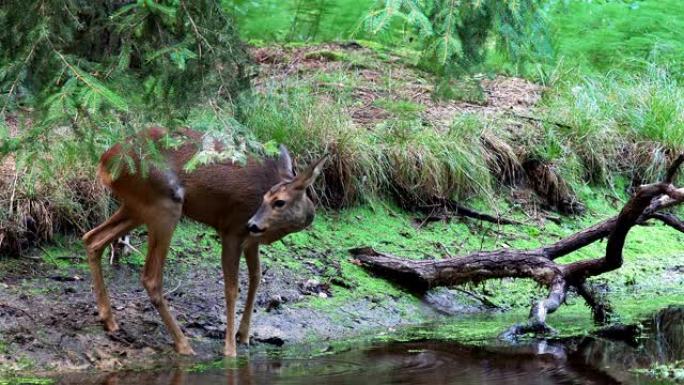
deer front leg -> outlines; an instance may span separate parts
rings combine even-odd
[[[238,342],[241,344],[249,344],[250,336],[250,331],[251,317],[253,312],[255,299],[261,278],[261,273],[258,244],[249,245],[245,250],[245,255],[247,263],[249,276],[249,283],[247,297],[244,310],[238,331]]]
[[[224,286],[226,305],[226,329],[224,351],[225,356],[234,357],[237,355],[235,335],[235,317],[236,301],[238,293],[238,277],[240,256],[242,252],[241,239],[231,236],[223,236],[222,241],[222,266],[224,278]]]

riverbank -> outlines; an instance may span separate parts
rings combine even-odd
[[[605,193],[590,189],[582,193],[590,212],[583,218],[565,219],[559,224],[530,216],[520,209],[508,209],[509,216],[526,223],[518,226],[497,226],[466,219],[424,223],[422,218],[380,202],[338,212],[320,212],[311,228],[264,249],[262,260],[264,275],[253,319],[253,351],[270,347],[291,347],[314,342],[344,343],[348,339],[369,337],[399,340],[419,336],[468,342],[492,339],[510,325],[524,320],[531,301],[545,294],[530,281],[507,279],[447,290],[439,289],[420,299],[366,273],[350,259],[347,249],[364,245],[413,258],[442,258],[495,247],[529,248],[572,233],[615,212],[596,198]],[[0,366],[4,372],[103,370],[151,366],[184,360],[173,353],[170,339],[139,281],[146,245],[143,231],[134,233],[131,241],[137,250],[110,265],[105,261],[106,278],[121,331],[111,335],[104,332],[97,320],[90,278],[81,244],[74,238],[64,238],[21,259],[0,261]],[[186,221],[175,235],[165,273],[165,293],[174,313],[190,338],[200,361],[220,357],[225,325],[222,278],[219,261],[220,246],[210,230]],[[684,302],[684,255],[681,251],[682,234],[660,224],[635,229],[627,240],[624,268],[592,280],[613,303],[620,322],[631,322],[666,305]],[[581,300],[572,298],[548,320],[562,335],[580,335],[593,328],[590,313]],[[600,254],[604,245],[598,243],[565,258],[572,260]],[[241,302],[245,292],[246,272],[241,272]],[[430,322],[430,328],[407,328]],[[244,347],[239,355],[249,354]]]
[[[124,371],[84,375],[78,372],[50,377],[60,385],[94,385],[123,383],[131,385],[211,385],[219,383],[278,384],[324,383],[333,385],[355,383],[382,385],[389,383],[407,383],[419,385],[467,385],[524,383],[529,384],[640,384],[676,384],[682,377],[682,369],[678,363],[684,357],[682,331],[684,324],[684,307],[671,306],[639,321],[645,333],[637,340],[626,338],[619,340],[590,336],[523,341],[514,345],[491,343],[472,344],[426,338],[408,341],[359,341],[354,347],[329,345],[308,350],[259,351],[237,360],[221,360],[200,364],[177,363],[173,366],[143,371]]]

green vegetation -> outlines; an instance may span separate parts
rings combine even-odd
[[[617,172],[627,176],[637,183],[655,180],[662,174],[668,162],[684,148],[684,107],[682,103],[683,89],[666,69],[650,64],[646,72],[636,75],[623,75],[609,74],[602,77],[585,77],[578,85],[567,81],[546,97],[545,106],[549,121],[560,122],[563,126],[546,126],[547,137],[557,139],[558,147],[567,147],[552,156],[559,157],[568,152],[575,154],[581,159],[592,181],[607,184]]]
[[[633,186],[660,179],[666,166],[684,147],[684,96],[681,83],[684,42],[680,0],[608,1],[468,1],[458,19],[435,9],[442,1],[374,2],[359,0],[281,2],[213,1],[182,2],[145,0],[111,11],[78,4],[46,1],[43,9],[21,1],[0,12],[0,22],[13,27],[0,31],[0,254],[36,252],[58,268],[85,267],[84,260],[70,261],[59,256],[84,254],[74,234],[81,234],[110,213],[114,203],[95,180],[95,161],[103,149],[148,125],[186,126],[219,135],[237,160],[248,151],[272,150],[277,142],[288,146],[300,167],[327,152],[332,158],[314,189],[322,207],[310,231],[294,234],[264,250],[264,267],[286,269],[331,285],[332,298],[310,297],[294,306],[311,307],[343,319],[343,304],[362,299],[393,302],[408,322],[432,322],[411,311],[420,301],[373,277],[349,260],[348,248],[366,246],[409,258],[427,259],[497,248],[535,248],[616,214]],[[622,268],[591,281],[608,287],[618,315],[627,322],[683,297],[681,274],[670,268],[684,264],[681,246],[684,236],[664,226],[655,225],[630,232]],[[491,338],[511,323],[524,319],[531,300],[543,294],[531,281],[503,279],[465,287],[511,312],[440,321],[434,328],[408,330],[405,335],[387,334],[379,338],[439,337],[473,341]],[[540,162],[587,207],[587,215],[551,222],[544,199],[526,190],[526,162]],[[173,241],[170,261],[182,266],[218,263],[220,245],[202,226],[184,221]],[[429,223],[412,211],[437,199],[453,199],[487,213],[503,213],[526,224],[515,227],[499,227],[463,220]],[[548,322],[566,335],[591,329],[589,310],[573,296]],[[598,243],[565,257],[564,262],[603,256],[605,243]],[[140,252],[129,255],[124,262],[142,266],[146,247],[135,233]],[[353,44],[313,43],[353,38],[366,38]],[[112,34],[112,44],[97,40],[102,29]],[[522,76],[542,84],[543,88],[522,79],[503,78],[495,74]],[[31,248],[40,240],[53,240],[38,252]],[[234,22],[251,47],[239,43]],[[246,54],[250,48],[258,65],[249,66]],[[466,68],[471,77],[455,80]],[[401,3],[390,16],[388,6]],[[199,157],[191,167],[211,159]],[[538,31],[539,41],[527,39]]]
[[[275,42],[344,40],[359,32],[360,21],[372,4],[372,0],[306,0],[288,1],[270,0],[256,1],[234,0],[224,0],[222,4],[235,12],[240,34],[246,40]]]
[[[373,9],[364,20],[364,27],[373,35],[384,33],[396,36],[396,40],[411,41],[421,52],[420,66],[441,76],[437,96],[443,95],[442,89],[450,87],[449,78],[469,72],[485,61],[488,50],[497,51],[516,67],[528,60],[542,61],[551,54],[547,38],[545,18],[549,1],[539,0],[528,0],[505,2],[493,0],[452,1],[448,0],[437,0],[427,1],[407,0],[409,1],[377,1]],[[397,34],[401,27],[403,35]]]
[[[679,383],[684,380],[684,362],[680,361],[677,361],[669,364],[665,364],[655,365],[649,369],[642,369],[636,370],[636,372],[643,373],[660,380],[671,380]]]
[[[54,380],[48,378],[30,377],[25,377],[19,376],[21,377],[12,377],[8,378],[0,379],[0,385],[49,385],[54,383]]]
[[[684,3],[677,0],[645,1],[566,1],[566,5],[557,7],[551,16],[551,26],[558,55],[563,61],[563,65],[580,66],[580,71],[599,75],[619,72],[640,73],[646,70],[652,63],[669,68],[676,76],[680,77],[684,68],[684,20],[679,16],[684,14]]]

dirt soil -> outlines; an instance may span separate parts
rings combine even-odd
[[[381,99],[409,101],[425,107],[420,114],[421,119],[437,129],[447,129],[456,116],[471,113],[493,118],[508,118],[511,131],[521,125],[531,123],[526,117],[534,115],[535,106],[541,99],[545,87],[521,78],[498,76],[490,78],[485,77],[479,80],[483,100],[437,100],[433,99],[434,81],[431,75],[410,64],[411,58],[388,53],[381,57],[377,52],[353,42],[349,43],[332,43],[292,48],[273,46],[252,49],[252,54],[258,65],[253,85],[256,90],[265,92],[270,88],[290,82],[301,82],[313,86],[316,94],[323,95],[332,89],[345,90],[357,102],[347,108],[353,123],[370,129],[390,117],[392,113],[376,103]],[[455,84],[454,87],[458,88],[466,84]],[[324,79],[340,79],[339,82]]]
[[[65,371],[90,369],[111,370],[126,367],[146,367],[178,359],[172,348],[170,337],[140,283],[140,267],[127,265],[106,267],[106,278],[115,316],[122,330],[115,333],[106,333],[98,321],[89,272],[81,268],[57,269],[37,260],[0,261],[0,368]],[[310,296],[329,297],[331,288],[310,278],[302,278],[283,268],[266,269],[258,297],[252,324],[252,345],[268,344],[278,346],[310,340],[336,339],[380,330],[387,331],[408,322],[397,309],[391,298],[380,304],[370,298],[347,303],[333,312],[307,308],[306,299]],[[165,296],[200,360],[221,357],[225,328],[225,318],[222,274],[219,267],[172,264],[165,269]],[[458,298],[443,294],[426,298],[426,303],[409,310],[422,314],[427,319],[449,312],[480,311],[480,308],[466,304],[457,307]],[[246,271],[241,271],[241,287],[240,310],[246,291]]]

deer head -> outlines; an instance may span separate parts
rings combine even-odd
[[[300,231],[312,223],[315,212],[315,206],[306,193],[306,189],[311,186],[320,173],[327,158],[327,155],[314,162],[303,172],[295,176],[292,170],[292,160],[286,148],[281,145],[278,163],[278,169],[283,181],[273,186],[263,197],[262,203],[256,212],[248,221],[247,228],[251,236],[258,237],[260,243],[271,243],[290,233]]]

